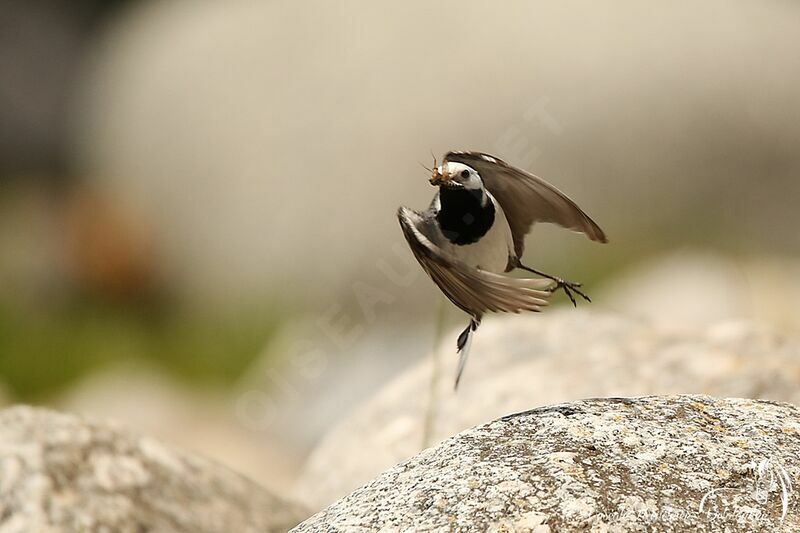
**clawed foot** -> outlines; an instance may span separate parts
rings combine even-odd
[[[562,279],[531,268],[521,264],[522,263],[517,263],[517,267],[527,271],[550,279],[556,282],[556,286],[549,290],[549,292],[553,293],[558,290],[562,289],[575,307],[577,307],[577,303],[573,293],[578,294],[587,301],[591,303],[591,298],[579,289],[583,284],[567,281]]]
[[[560,289],[563,290],[574,306],[577,307],[577,303],[573,293],[580,295],[582,298],[591,303],[591,298],[579,289],[583,284],[568,281],[555,277],[551,277],[556,282],[556,286],[550,290],[551,293]]]

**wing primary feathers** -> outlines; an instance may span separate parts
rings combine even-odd
[[[398,220],[414,256],[425,271],[453,304],[477,320],[487,312],[519,313],[521,311],[540,311],[548,302],[553,284],[551,280],[535,278],[514,278],[478,269],[465,264],[438,247],[423,231],[430,230],[430,221],[422,214],[403,207],[398,212]]]
[[[432,223],[427,213],[421,214],[406,208],[399,208],[398,218],[405,237],[415,257],[426,272],[451,302],[477,320],[486,312],[501,312],[540,311],[548,302],[553,284],[551,280],[535,278],[514,278],[478,269],[467,265],[439,248],[424,231],[431,231]]]
[[[518,168],[514,167],[491,155],[478,152],[450,152],[444,157],[445,162],[459,162],[474,168],[482,178],[486,188],[502,206],[511,229],[517,258],[521,258],[524,250],[524,238],[535,222],[545,222],[554,223],[571,230],[583,233],[592,240],[603,243],[609,242],[604,232],[575,202],[551,184],[536,176]]]

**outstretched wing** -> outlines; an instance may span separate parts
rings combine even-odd
[[[398,212],[398,218],[405,237],[414,255],[420,264],[451,302],[467,313],[479,319],[487,311],[502,312],[539,311],[548,304],[547,300],[551,294],[548,290],[553,286],[552,280],[529,278],[513,278],[474,268],[451,256],[434,243],[435,242],[433,220],[402,206]]]
[[[494,196],[503,208],[512,233],[516,256],[521,259],[524,248],[524,239],[534,223],[540,222],[554,223],[571,230],[584,233],[592,240],[605,243],[607,239],[602,229],[568,197],[553,186],[542,179],[521,169],[516,168],[493,156],[478,152],[448,152],[445,157],[445,162],[457,162],[465,164],[475,169],[481,177],[487,190]]]

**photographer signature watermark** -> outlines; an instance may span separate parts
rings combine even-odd
[[[731,497],[739,500],[748,498],[761,506],[761,508],[737,504],[736,514],[751,521],[764,520],[766,507],[772,502],[780,502],[781,509],[780,522],[784,521],[788,512],[790,500],[793,493],[792,482],[785,468],[780,464],[769,459],[764,459],[757,464],[752,464],[751,467],[754,471],[754,480],[752,486],[746,487],[721,487],[710,490],[704,495],[699,504],[699,511],[710,516],[723,514],[718,508],[731,504],[725,497]]]
[[[633,497],[627,504],[611,512],[604,512],[596,515],[602,522],[615,524],[634,521],[654,526],[658,524],[689,524],[696,523],[699,512],[701,520],[711,523],[730,523],[731,519],[737,523],[737,530],[773,530],[786,519],[793,494],[793,487],[789,474],[782,465],[772,459],[764,459],[759,462],[747,465],[741,485],[713,488],[705,493],[696,508],[682,508],[669,505],[662,506]],[[779,520],[775,515],[773,506],[779,506],[780,512]]]

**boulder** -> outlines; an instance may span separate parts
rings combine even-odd
[[[769,323],[781,331],[800,332],[800,314],[796,313],[794,306],[800,297],[800,260],[785,256],[761,256],[741,257],[728,255],[708,249],[679,249],[670,251],[631,266],[618,273],[596,293],[598,304],[626,315],[641,317],[658,324],[664,329],[680,330],[689,328],[708,327],[721,321],[740,320],[752,320]],[[680,294],[691,295],[691,298],[676,298],[676,280],[680,280]]]
[[[567,531],[625,532],[634,531],[798,531],[800,520],[791,484],[800,474],[800,409],[789,404],[743,399],[721,399],[705,396],[644,397],[591,399],[520,412],[463,432],[389,470],[295,528],[295,532],[326,531],[530,531],[534,532]]]
[[[226,395],[200,388],[193,388],[166,375],[163,371],[141,361],[107,364],[79,381],[51,404],[58,410],[101,420],[122,420],[129,431],[150,436],[192,453],[198,454],[238,472],[246,472],[248,477],[263,487],[279,494],[296,479],[302,465],[300,453],[294,443],[284,440],[284,434],[262,428],[250,429],[238,418],[231,399]]]
[[[436,383],[431,393],[433,365],[431,356],[396,379],[327,434],[312,453],[295,487],[296,497],[314,509],[320,509],[375,477],[379,472],[460,431],[515,411],[582,398],[663,394],[706,394],[722,397],[760,398],[800,404],[800,342],[747,321],[730,321],[692,330],[664,329],[648,321],[582,310],[564,309],[537,315],[487,317],[475,336],[471,357],[458,392],[453,392],[456,330],[447,334],[440,349]]]
[[[248,479],[205,459],[176,451],[150,438],[134,436],[109,424],[93,422],[77,417],[29,407],[14,407],[0,412],[0,529],[3,533],[95,531],[133,532],[154,531],[167,533],[190,532],[259,532],[284,531],[308,515],[298,506],[285,502],[267,492]]]

